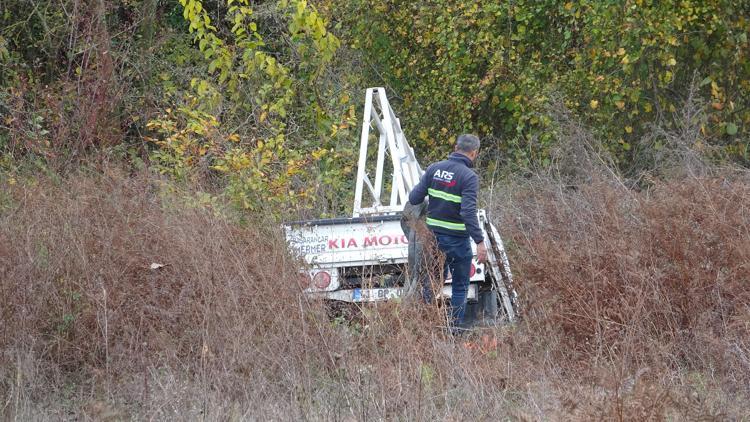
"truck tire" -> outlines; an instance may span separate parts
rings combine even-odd
[[[467,328],[471,327],[475,325],[479,322],[479,313],[481,309],[480,303],[476,302],[467,301],[464,317],[463,328]]]
[[[499,318],[498,311],[499,307],[498,298],[498,294],[496,290],[493,289],[480,292],[479,297],[479,302],[481,305],[483,317],[485,323],[490,324],[497,322]]]

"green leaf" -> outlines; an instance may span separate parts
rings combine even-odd
[[[213,60],[209,63],[208,70],[209,73],[213,73],[217,67],[219,63],[219,59],[214,59],[216,60]]]
[[[726,126],[726,133],[731,136],[736,135],[738,131],[738,127],[733,123],[728,123]]]

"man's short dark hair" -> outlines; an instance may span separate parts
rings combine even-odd
[[[463,152],[472,152],[478,150],[480,146],[480,141],[478,137],[474,135],[470,134],[462,134],[457,138],[456,145],[456,150]]]

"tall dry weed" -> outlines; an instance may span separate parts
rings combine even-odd
[[[681,388],[716,389],[731,397],[747,397],[750,374],[748,317],[750,296],[748,257],[750,253],[750,185],[744,173],[729,173],[721,177],[687,178],[659,183],[651,190],[638,192],[607,180],[596,180],[573,188],[548,181],[524,182],[524,188],[513,192],[494,213],[503,217],[503,231],[511,236],[512,258],[527,311],[524,323],[531,330],[542,332],[549,342],[544,348],[565,375],[600,387],[612,401],[602,399],[609,416],[636,415],[657,419],[669,409],[686,407],[670,401],[685,397]],[[638,411],[617,400],[638,393],[646,402]],[[585,406],[586,410],[601,415],[604,410]],[[685,381],[681,374],[691,374],[695,383]],[[633,389],[639,383],[643,390]]]
[[[105,176],[78,175],[59,186],[50,185],[48,180],[12,191],[14,206],[0,217],[0,288],[4,300],[0,341],[4,368],[17,367],[17,374],[5,374],[1,384],[6,392],[18,387],[11,384],[15,376],[26,377],[12,359],[27,356],[42,365],[43,382],[28,393],[35,397],[49,393],[50,387],[63,385],[71,379],[98,388],[104,397],[113,397],[115,387],[127,376],[146,379],[153,368],[178,368],[199,378],[206,388],[236,395],[237,386],[259,378],[266,380],[262,385],[278,395],[277,385],[295,385],[297,379],[329,361],[329,356],[311,352],[326,348],[314,322],[324,314],[301,302],[294,280],[298,265],[287,256],[284,242],[274,227],[243,228],[198,209],[170,209],[165,207],[156,186],[142,178],[129,178],[116,172]],[[144,386],[140,399],[145,401],[155,386]],[[151,269],[151,264],[161,264],[161,268]]]
[[[0,209],[0,318],[0,406],[3,416],[42,419],[167,419],[171,420],[326,419],[330,420],[500,418],[539,420],[740,418],[748,415],[740,404],[750,396],[748,280],[748,209],[750,190],[742,174],[659,183],[650,191],[634,192],[606,179],[571,187],[546,180],[508,184],[493,211],[506,242],[524,308],[523,320],[515,326],[485,327],[458,338],[445,335],[443,310],[410,302],[377,304],[355,308],[356,318],[329,318],[323,305],[299,294],[296,262],[288,256],[281,234],[274,226],[255,221],[244,227],[206,210],[177,205],[151,175],[130,175],[111,169],[98,176],[82,172],[58,182],[39,180],[3,186],[6,202]]]

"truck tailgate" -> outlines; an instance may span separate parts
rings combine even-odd
[[[346,218],[293,222],[285,224],[286,238],[292,248],[312,266],[341,266],[350,263],[370,264],[397,263],[405,262],[408,257],[408,240],[400,227],[400,216],[393,215],[373,218]]]

